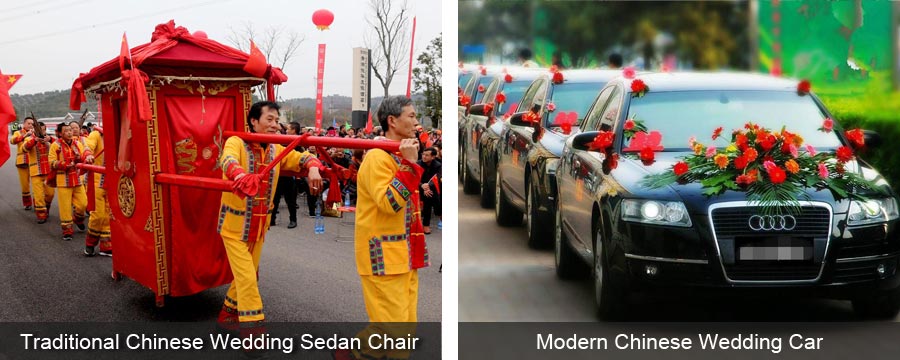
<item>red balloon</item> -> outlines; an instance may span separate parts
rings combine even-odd
[[[319,30],[324,30],[329,29],[329,27],[332,23],[334,19],[334,16],[332,12],[326,9],[321,9],[314,12],[312,18],[313,22]]]

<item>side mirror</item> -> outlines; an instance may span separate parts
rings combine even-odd
[[[484,111],[484,104],[476,104],[478,105],[473,105],[468,108],[468,114],[473,115],[485,116]]]
[[[523,116],[526,112],[519,112],[512,115],[509,120],[511,125],[520,126],[526,126],[530,127],[533,126],[532,123],[523,121]]]
[[[577,150],[586,151],[590,150],[588,144],[594,141],[599,133],[598,131],[591,131],[578,134],[573,137],[572,143],[572,147]]]
[[[870,130],[863,130],[865,145],[866,143],[866,147],[872,148],[876,148],[881,146],[883,142],[882,138],[877,132]]]

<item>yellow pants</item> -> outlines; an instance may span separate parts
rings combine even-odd
[[[71,235],[73,232],[72,228],[73,220],[73,204],[74,206],[74,218],[75,222],[81,224],[84,218],[87,203],[87,199],[84,186],[78,186],[74,187],[58,187],[59,199],[59,211],[61,223],[63,230],[63,235]]]
[[[404,274],[376,276],[360,276],[363,294],[370,325],[356,335],[362,340],[362,347],[360,351],[364,358],[388,358],[403,359],[409,357],[410,350],[384,349],[373,349],[368,347],[369,337],[374,334],[383,334],[395,338],[405,338],[411,335],[415,335],[415,323],[417,319],[418,281],[417,269]]]
[[[31,176],[31,187],[34,191],[34,208],[37,215],[38,219],[47,219],[48,209],[47,204],[51,202],[54,196],[55,192],[54,188],[51,187],[46,184],[46,175]]]
[[[32,205],[30,199],[31,195],[30,188],[30,171],[28,167],[22,168],[17,168],[21,190],[21,194],[23,201],[23,206],[27,207]]]
[[[223,236],[223,240],[234,279],[227,292],[224,304],[226,308],[236,310],[240,323],[260,321],[264,320],[263,308],[258,286],[258,272],[260,257],[264,238],[254,242],[245,242],[238,239]]]
[[[94,197],[95,207],[90,216],[88,226],[88,235],[86,238],[86,246],[92,246],[97,245],[95,241],[99,241],[101,251],[107,251],[112,250],[112,245],[110,241],[110,225],[108,207],[107,203],[106,190],[101,187],[99,181],[94,181],[95,188]]]

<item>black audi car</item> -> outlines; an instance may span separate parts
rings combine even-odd
[[[900,250],[897,196],[877,171],[863,160],[851,160],[847,169],[875,182],[887,195],[871,196],[868,201],[837,199],[828,191],[807,188],[798,213],[772,215],[764,212],[741,191],[730,191],[707,197],[698,183],[677,183],[661,188],[646,188],[640,182],[648,175],[668,171],[679,158],[692,154],[688,141],[692,136],[709,146],[726,147],[731,136],[709,142],[715,128],[740,129],[748,120],[770,129],[790,128],[818,151],[831,151],[849,143],[837,124],[833,132],[817,131],[831,114],[814,94],[799,95],[796,81],[751,74],[719,73],[659,73],[639,77],[650,89],[642,98],[631,93],[631,80],[620,78],[611,81],[603,91],[611,93],[609,99],[598,98],[596,116],[589,115],[581,125],[583,132],[568,139],[556,171],[559,192],[555,226],[555,253],[557,274],[563,278],[578,275],[588,264],[593,274],[596,301],[601,318],[619,317],[629,309],[628,295],[635,290],[682,289],[704,289],[734,293],[746,291],[777,296],[793,294],[851,300],[856,313],[869,317],[895,317],[900,309],[900,276],[897,272]],[[663,136],[654,163],[647,165],[626,149],[622,131],[627,118],[641,120],[649,131],[658,130]],[[617,168],[611,167],[605,153],[586,150],[599,130],[614,132],[613,152],[621,154]],[[866,143],[871,147],[881,142],[877,134],[866,132]]]
[[[532,82],[518,106],[519,111],[510,118],[508,129],[502,132],[497,147],[498,162],[494,185],[495,193],[495,213],[498,223],[505,226],[521,224],[523,212],[526,216],[528,243],[531,247],[540,247],[551,242],[552,211],[555,207],[550,202],[555,196],[555,187],[549,185],[555,170],[555,162],[561,151],[564,138],[577,130],[577,124],[585,115],[592,102],[608,81],[622,73],[618,70],[568,70],[556,75],[547,71]],[[528,123],[523,119],[530,111],[538,116],[537,122]],[[566,121],[570,122],[567,130],[561,124]],[[554,81],[554,76],[560,76],[562,81]]]
[[[466,131],[465,126],[468,121],[469,108],[483,99],[487,87],[496,76],[501,73],[501,67],[489,66],[480,66],[476,69],[471,71],[469,69],[464,75],[461,71],[460,80],[461,83],[463,77],[469,77],[465,84],[459,88],[460,92],[458,99],[458,140],[460,155],[464,152],[464,136]],[[459,177],[460,181],[463,181],[463,164],[461,156],[458,163]]]
[[[484,145],[495,143],[500,133],[491,131],[492,125],[505,121],[516,111],[518,103],[531,82],[543,73],[546,69],[524,68],[508,68],[505,72],[500,74],[488,85],[484,94],[480,99],[480,103],[470,106],[468,114],[462,127],[460,162],[465,165],[460,169],[465,193],[474,194],[481,192],[481,206],[490,208],[493,204],[493,181],[495,161],[485,162],[484,159],[496,159],[496,154],[492,150],[496,147]],[[503,103],[498,103],[496,100],[499,93],[506,99]],[[490,107],[485,107],[485,103],[490,103]]]

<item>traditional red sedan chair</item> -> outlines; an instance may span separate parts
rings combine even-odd
[[[222,241],[216,229],[221,191],[231,191],[231,182],[223,180],[217,161],[227,136],[237,135],[249,141],[289,144],[294,140],[303,145],[338,146],[353,148],[381,148],[396,152],[397,144],[360,140],[342,140],[270,135],[252,135],[246,132],[246,118],[251,104],[253,87],[264,84],[269,99],[273,98],[273,87],[288,80],[281,70],[266,63],[261,55],[256,57],[209,39],[201,31],[192,34],[172,21],[157,26],[149,43],[129,49],[124,37],[120,56],[81,74],[73,83],[70,107],[77,110],[88,95],[101,100],[105,167],[82,165],[78,166],[104,175],[111,220],[111,232],[114,243],[113,278],[124,275],[151,289],[156,295],[157,306],[163,306],[164,296],[185,296],[232,282],[232,277]],[[346,175],[341,170],[324,175],[339,179]]]

